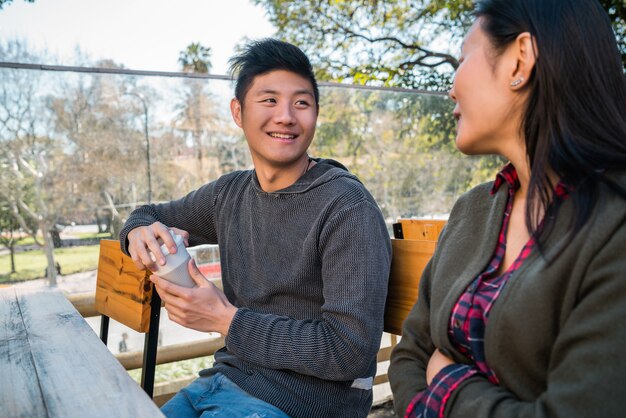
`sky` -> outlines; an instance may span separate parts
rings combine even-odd
[[[29,4],[22,0],[15,0],[0,11],[0,42],[12,39],[26,40],[35,51],[46,51],[56,57],[54,64],[74,65],[77,47],[93,61],[100,59],[112,59],[130,69],[164,71],[179,71],[178,55],[192,42],[197,42],[212,49],[212,74],[226,74],[228,66],[227,61],[234,52],[234,48],[244,37],[255,39],[272,36],[276,30],[269,22],[262,7],[253,5],[249,0],[39,0]]]

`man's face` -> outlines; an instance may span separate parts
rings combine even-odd
[[[255,166],[288,167],[298,164],[305,154],[314,136],[317,112],[313,89],[309,80],[295,73],[283,70],[276,70],[256,77],[245,95],[243,106],[236,98],[231,101],[231,109],[233,118],[238,126],[242,128],[248,143]]]

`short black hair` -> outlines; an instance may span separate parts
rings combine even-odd
[[[229,61],[231,75],[236,79],[235,96],[242,106],[245,97],[256,76],[277,70],[283,70],[295,73],[309,80],[313,88],[316,107],[319,107],[319,92],[317,82],[310,61],[301,49],[292,44],[271,38],[249,42],[239,54],[232,57]]]

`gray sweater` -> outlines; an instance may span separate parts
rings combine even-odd
[[[570,239],[565,232],[573,214],[573,199],[567,199],[558,213],[555,227],[545,245],[545,258],[535,249],[510,279],[495,302],[486,327],[484,344],[486,360],[499,379],[500,385],[491,384],[484,376],[476,375],[464,381],[455,389],[446,405],[445,417],[456,418],[625,417],[626,390],[626,202],[602,185],[598,189],[599,201],[590,220],[574,238]],[[492,183],[477,187],[460,198],[453,209],[448,223],[441,235],[436,252],[422,275],[418,301],[404,323],[402,339],[392,353],[389,376],[397,412],[402,416],[412,398],[427,387],[425,373],[429,358],[436,347],[446,350],[457,363],[471,363],[456,349],[447,335],[452,308],[466,288],[487,266],[497,244],[509,190],[503,185],[494,196],[489,194]],[[621,187],[626,187],[626,173],[612,177]]]
[[[126,252],[128,232],[136,227],[159,221],[168,226],[187,230],[190,234],[190,245],[219,243],[224,291],[230,302],[239,308],[230,327],[225,346],[216,353],[214,367],[199,373],[206,376],[220,371],[250,394],[276,406],[292,417],[366,417],[372,403],[371,378],[376,372],[376,355],[380,344],[390,262],[390,240],[382,215],[373,198],[359,181],[336,161],[322,159],[294,184],[280,191],[268,193],[262,190],[253,170],[230,173],[176,201],[139,208],[132,213],[120,234],[122,248]]]

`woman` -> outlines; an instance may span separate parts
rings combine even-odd
[[[403,326],[403,338],[393,352],[389,375],[399,416],[448,417],[624,417],[626,405],[626,80],[609,20],[597,0],[487,0],[477,2],[476,20],[464,40],[460,62],[450,96],[456,104],[454,113],[458,123],[456,145],[465,154],[499,154],[510,161],[492,183],[481,185],[462,196],[453,209],[434,256],[422,276],[419,299]]]

